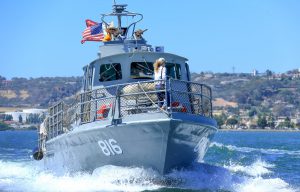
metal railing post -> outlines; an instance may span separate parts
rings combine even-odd
[[[173,100],[172,102],[172,93],[173,95],[172,89],[172,85],[171,81],[173,80],[169,79],[168,84],[169,82],[169,103],[170,107],[169,105],[170,109],[170,114],[172,118],[173,113],[173,109],[172,104]]]
[[[201,103],[199,107],[201,110],[201,115],[205,114],[204,113],[203,108],[203,86],[201,83],[200,88],[200,97]]]
[[[122,118],[121,117],[121,101],[120,97],[121,99],[120,88],[118,85],[117,90],[117,95],[118,109],[118,119]]]
[[[213,111],[212,108],[213,110],[212,101],[212,92],[211,88],[209,88],[210,96],[210,117],[213,117]]]

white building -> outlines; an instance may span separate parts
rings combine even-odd
[[[254,69],[252,73],[252,76],[257,76],[258,74],[258,70]]]
[[[5,112],[6,115],[11,115],[13,117],[13,121],[18,122],[19,120],[20,115],[22,118],[22,122],[26,122],[26,118],[31,114],[36,114],[41,115],[47,111],[47,109],[23,109],[22,111],[10,112]]]

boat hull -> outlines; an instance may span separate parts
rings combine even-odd
[[[195,161],[201,161],[205,154],[212,138],[216,131],[216,127],[204,124],[183,121],[172,119],[161,119],[161,120],[126,123],[104,127],[98,126],[96,122],[92,125],[78,131],[73,131],[59,136],[46,142],[47,151],[44,160],[45,166],[50,169],[61,170],[70,172],[83,171],[91,172],[97,168],[106,165],[152,168],[164,175],[174,169],[188,166]]]

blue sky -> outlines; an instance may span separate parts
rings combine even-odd
[[[254,69],[263,72],[268,69],[277,72],[284,72],[288,70],[300,68],[300,1],[296,0],[189,0],[182,1],[141,0],[115,0],[119,3],[128,3],[128,10],[142,13],[144,17],[143,23],[137,28],[148,29],[144,36],[151,45],[165,45],[165,51],[188,57],[191,71],[196,72],[206,71],[219,72],[232,72],[233,66],[236,72],[250,72]],[[0,75],[10,78],[17,77],[64,76],[78,76],[82,74],[82,67],[97,57],[98,47],[103,43],[88,42],[82,45],[80,42],[81,34],[85,27],[85,19],[100,21],[100,13],[110,13],[113,0],[25,0],[1,0],[0,5]]]

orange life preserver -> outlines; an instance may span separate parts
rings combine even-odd
[[[181,103],[177,101],[173,101],[175,102],[172,102],[171,106],[175,108],[180,109],[180,112],[182,112],[186,113],[187,112],[187,108],[183,105],[179,104]]]
[[[105,119],[104,114],[106,114],[110,109],[112,105],[112,104],[107,105],[105,104],[100,106],[99,110],[97,110],[97,119]]]

